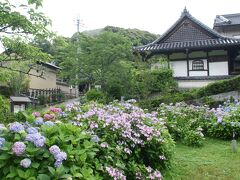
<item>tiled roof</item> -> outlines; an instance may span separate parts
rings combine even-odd
[[[231,14],[221,15],[217,15],[214,21],[214,27],[219,26],[234,25],[240,25],[240,13],[236,13],[238,14]]]
[[[236,39],[232,38],[224,37],[219,34],[215,31],[211,29],[192,16],[190,14],[185,8],[181,16],[172,27],[159,38],[153,42],[143,46],[134,47],[133,50],[139,52],[143,52],[147,51],[154,52],[168,52],[189,49],[201,49],[215,47],[222,47],[240,45],[240,39]]]
[[[240,40],[236,39],[224,38],[219,38],[217,39],[213,39],[201,40],[193,41],[175,42],[166,43],[154,44],[150,44],[143,46],[134,47],[134,50],[140,52],[148,51],[155,52],[166,52],[175,50],[188,49],[196,49],[214,47],[223,47],[231,45],[240,45]]]

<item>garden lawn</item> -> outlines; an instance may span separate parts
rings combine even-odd
[[[231,141],[227,141],[212,139],[206,139],[205,143],[204,143],[203,147],[199,148],[191,147],[184,145],[180,143],[177,143],[173,160],[173,165],[171,170],[164,176],[164,180],[240,180],[240,144],[239,142],[238,152],[234,154],[231,150]]]

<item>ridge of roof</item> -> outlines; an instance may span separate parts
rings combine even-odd
[[[230,26],[239,25],[240,23],[240,13],[236,13],[234,14],[230,14],[220,15],[216,15],[216,16],[214,20],[214,27],[223,26]]]
[[[192,16],[186,8],[187,7],[185,7],[179,19],[165,32],[162,36],[151,43],[148,45],[157,43],[159,42],[165,38],[184,18],[188,17],[186,18],[188,18],[200,26],[204,29],[209,33],[214,35],[217,38],[223,38],[223,36],[218,33],[207,26]]]
[[[240,16],[240,13],[236,13],[232,14],[229,14],[217,15],[218,16],[231,17],[236,16]]]

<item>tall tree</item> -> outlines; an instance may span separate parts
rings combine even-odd
[[[45,38],[50,37],[51,33],[46,27],[50,25],[50,21],[39,9],[42,4],[42,0],[21,0],[17,1],[5,0],[0,1],[0,42],[2,45],[4,52],[0,54],[0,68],[4,68],[28,74],[33,66],[34,62],[39,61],[45,61],[49,60],[50,56],[44,53],[38,48],[34,46],[30,43],[34,38]],[[25,71],[19,68],[15,68],[11,67],[11,62],[28,62],[29,66]]]

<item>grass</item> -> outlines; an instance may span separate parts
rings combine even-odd
[[[168,173],[164,175],[164,180],[240,180],[240,146],[236,153],[233,153],[231,147],[231,141],[227,141],[212,139],[207,139],[203,147],[199,148],[195,147],[189,147],[184,145],[180,143],[177,143],[173,160],[173,164],[172,168],[168,172]]]

